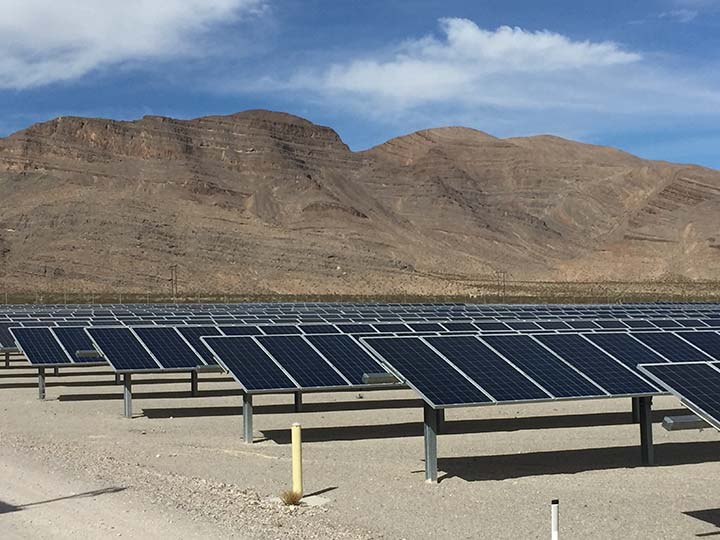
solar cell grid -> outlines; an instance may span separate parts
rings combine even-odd
[[[714,368],[718,363],[671,363],[663,364],[642,365],[640,369],[661,385],[671,391],[683,400],[688,406],[718,429],[720,429],[720,371]]]
[[[79,351],[91,351],[95,350],[93,343],[85,332],[84,327],[59,327],[50,329],[74,363],[97,363],[102,359],[86,357],[78,357],[76,353]]]
[[[555,334],[553,335],[541,335],[534,338],[557,354],[564,360],[588,376],[611,394],[616,395],[649,394],[658,392],[657,390],[621,363],[613,359],[578,335],[564,334]]]
[[[262,335],[262,332],[259,327],[255,326],[218,326],[219,330],[225,335],[230,336],[247,336]]]
[[[464,373],[468,376],[496,401],[513,401],[547,399],[551,397],[533,382],[509,364],[484,344],[474,337],[466,336],[450,336],[446,337],[430,337],[425,340]]]
[[[640,332],[633,333],[633,337],[654,350],[667,359],[672,362],[704,361],[710,359],[708,356],[683,340],[679,337],[669,332]]]
[[[164,369],[194,368],[205,364],[202,360],[176,330],[171,327],[137,327],[133,329],[135,333],[155,357]]]
[[[302,333],[298,327],[294,325],[287,325],[278,324],[274,325],[264,325],[259,327],[265,335],[277,335],[298,334]]]
[[[313,335],[306,338],[333,366],[340,371],[351,384],[358,385],[363,384],[363,374],[368,373],[382,373],[387,372],[361,345],[350,336],[346,335]]]
[[[593,384],[585,377],[536,342],[529,335],[506,335],[504,336],[482,336],[481,340],[487,344],[526,373],[557,398],[604,396],[605,392]]]
[[[679,336],[704,352],[714,359],[716,360],[720,360],[720,333],[709,331],[697,331],[695,332],[678,332]]]
[[[249,391],[264,391],[297,389],[297,386],[259,345],[250,337],[231,336],[233,337],[205,337],[201,339],[214,354],[219,363],[225,367],[241,386]]]
[[[491,399],[418,338],[410,337],[404,338],[374,337],[364,339],[366,344],[374,350],[395,370],[430,403],[437,407],[447,406],[492,403]]]
[[[62,347],[48,328],[25,328],[15,327],[10,329],[10,332],[16,341],[20,349],[32,365],[57,365],[70,364],[71,360]]]
[[[624,364],[633,369],[639,364],[646,363],[665,363],[667,361],[652,350],[631,337],[631,335],[623,333],[596,333],[592,334],[585,334],[584,337],[599,346]]]
[[[301,337],[289,335],[290,336],[261,336],[256,339],[261,345],[291,376],[302,388],[311,388],[345,386],[349,384]]]
[[[100,351],[107,361],[118,371],[142,371],[157,370],[161,367],[142,345],[129,328],[107,327],[90,327],[85,329],[95,345],[96,349]]]

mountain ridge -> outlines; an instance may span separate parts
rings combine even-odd
[[[657,280],[672,276],[694,279],[716,279],[720,272],[720,172],[697,166],[645,160],[617,149],[580,143],[548,135],[500,139],[481,131],[454,126],[417,131],[353,153],[333,129],[287,113],[255,110],[183,120],[150,115],[131,122],[66,116],[36,124],[0,140],[0,274],[8,289],[22,290],[32,278],[32,288],[43,290],[109,290],[140,292],[166,289],[166,268],[177,263],[187,290],[257,294],[466,294],[477,290],[477,283],[503,271],[520,280]]]

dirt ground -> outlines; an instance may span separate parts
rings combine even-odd
[[[48,380],[47,401],[38,402],[35,373],[18,359],[8,369],[0,365],[0,538],[271,538],[548,538],[550,533],[550,500],[561,500],[561,534],[568,538],[687,538],[720,534],[720,436],[713,430],[666,433],[657,422],[654,427],[656,467],[640,467],[639,427],[630,423],[630,399],[499,406],[448,411],[446,433],[439,436],[439,485],[423,483],[422,405],[410,391],[320,394],[306,395],[304,413],[293,413],[292,396],[264,396],[255,399],[255,445],[242,442],[241,399],[236,385],[223,374],[201,374],[200,397],[191,398],[188,374],[135,377],[135,419],[122,418],[122,396],[111,372],[104,368],[69,369]],[[330,500],[323,507],[289,508],[268,500],[290,487],[289,426],[296,421],[303,423],[305,491]],[[685,411],[673,397],[655,398],[655,420]]]

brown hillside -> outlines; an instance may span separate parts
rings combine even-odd
[[[236,293],[449,294],[473,292],[473,281],[506,270],[514,279],[573,280],[645,280],[675,277],[718,279],[720,267],[720,172],[698,167],[646,161],[614,149],[587,145],[548,136],[502,140],[468,128],[432,129],[395,139],[365,152],[352,153],[333,130],[287,114],[250,111],[186,121],[150,116],[134,122],[62,117],[0,139],[0,273],[8,290],[81,290],[142,292],[167,289],[168,266],[177,264],[183,290]]]

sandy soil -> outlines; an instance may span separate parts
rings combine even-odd
[[[9,368],[0,367],[0,538],[291,538],[548,538],[551,498],[561,499],[561,532],[568,538],[683,538],[720,533],[720,436],[713,430],[668,433],[655,424],[656,467],[639,466],[639,427],[630,423],[629,400],[608,400],[452,410],[447,413],[447,433],[439,437],[441,481],[436,487],[423,482],[421,403],[408,391],[305,395],[305,412],[293,414],[290,396],[266,396],[255,399],[255,445],[245,445],[241,438],[241,401],[235,384],[220,374],[201,375],[201,397],[189,398],[189,377],[182,375],[136,377],[134,420],[123,419],[121,392],[109,370],[94,368],[64,372],[49,379],[47,402],[38,402],[34,372],[18,360]],[[291,509],[267,500],[290,487],[289,425],[296,420],[304,424],[305,493],[319,493],[331,501],[324,507]],[[656,418],[683,411],[673,397],[655,399]]]

